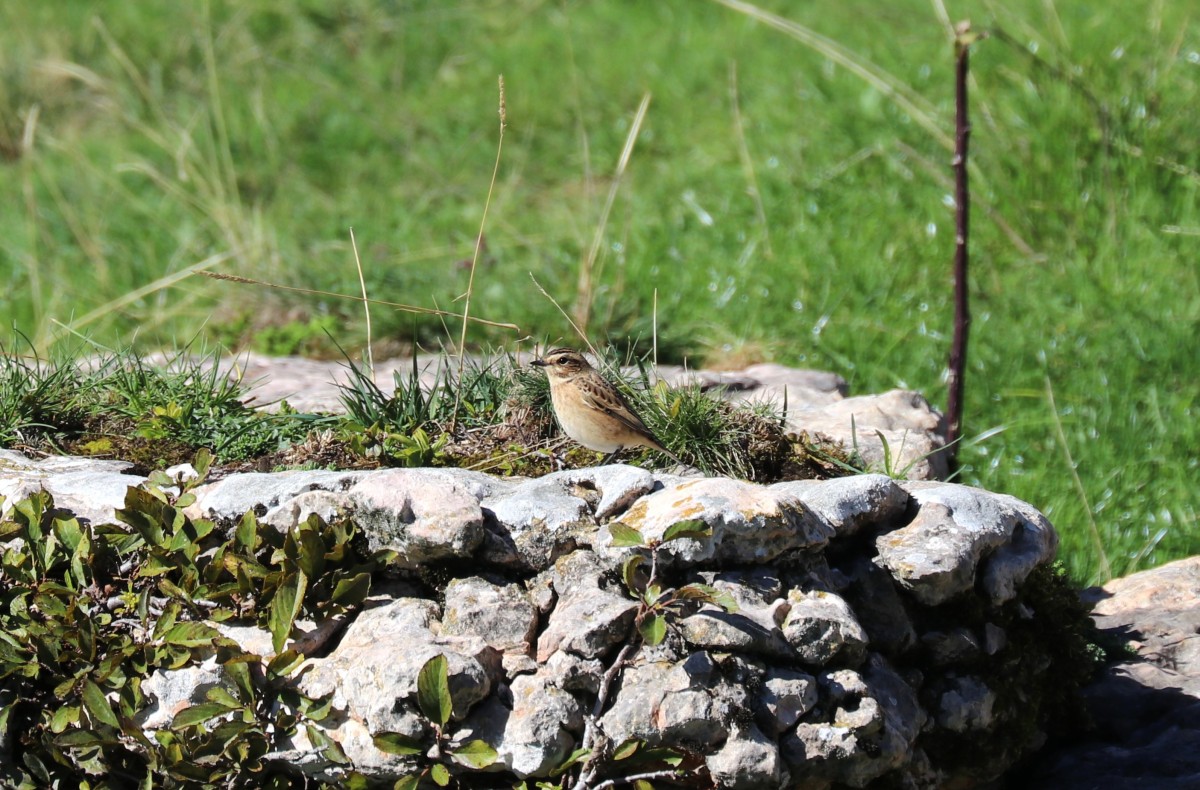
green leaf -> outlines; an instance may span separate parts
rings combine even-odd
[[[450,781],[450,776],[449,772],[445,766],[439,763],[434,763],[429,770],[431,779],[440,787],[447,787]]]
[[[636,779],[632,784],[633,790],[654,790],[653,785],[648,781],[644,779]]]
[[[438,654],[427,661],[420,670],[418,677],[418,700],[419,708],[426,717],[437,724],[442,725],[448,723],[452,710],[452,702],[448,686],[448,662],[444,655]]]
[[[287,677],[305,660],[305,656],[294,649],[288,649],[279,653],[268,663],[267,670],[268,675],[274,677]]]
[[[634,738],[629,738],[622,742],[613,752],[613,759],[617,761],[624,760],[630,757],[638,751],[644,744],[640,739]]]
[[[220,632],[205,623],[194,621],[189,621],[175,624],[162,635],[163,643],[186,647],[197,647],[211,645],[214,639],[221,637]]]
[[[251,676],[248,663],[240,661],[234,661],[223,664],[224,670],[240,691],[243,699],[247,704],[253,703],[257,697],[255,683]]]
[[[665,530],[662,540],[663,544],[672,540],[683,538],[698,539],[711,536],[712,528],[702,520],[694,519],[677,522]]]
[[[633,554],[622,564],[622,578],[629,593],[635,597],[639,595],[637,584],[637,572],[641,565],[646,564],[647,560],[642,554]]]
[[[188,486],[200,484],[206,477],[211,467],[213,460],[212,453],[206,448],[200,447],[194,455],[192,465],[198,475],[193,480],[188,482]]]
[[[391,732],[383,732],[375,735],[372,739],[376,748],[388,754],[401,755],[415,755],[423,753],[425,749],[421,742],[399,733]]]
[[[617,548],[630,547],[638,547],[645,546],[645,539],[639,531],[620,522],[611,522],[608,526],[608,530],[612,540],[612,546]]]
[[[271,601],[268,623],[268,627],[272,635],[273,650],[277,653],[282,652],[295,620],[301,609],[307,580],[303,573],[294,572],[288,574],[280,585]]]
[[[496,751],[484,741],[476,739],[469,742],[451,753],[452,758],[462,764],[475,769],[481,769],[491,765],[497,761],[498,755]]]
[[[362,774],[355,771],[349,773],[342,777],[342,786],[347,790],[369,790],[371,785],[367,778]],[[283,787],[291,787],[289,783]]]
[[[289,531],[285,543],[285,553],[309,579],[315,579],[319,577],[324,569],[325,545],[317,529],[312,526],[309,521]]]
[[[100,688],[94,682],[90,680],[85,680],[82,691],[82,699],[85,707],[93,719],[120,730],[120,723]]]
[[[207,691],[205,696],[210,702],[223,705],[230,710],[241,707],[241,702],[237,699],[226,689],[220,686],[214,686]]]
[[[646,762],[662,762],[674,767],[678,767],[682,762],[683,758],[681,754],[670,748],[666,747],[656,747],[643,750],[638,756],[637,762],[641,763]]]
[[[393,790],[417,790],[419,783],[420,776],[405,776],[395,782],[393,786]]]
[[[651,646],[655,646],[659,644],[664,640],[666,633],[666,620],[663,616],[651,613],[647,615],[639,625],[638,628],[645,642]]]
[[[81,748],[99,745],[118,743],[113,739],[107,739],[92,730],[74,729],[56,738],[54,743],[64,748]]]
[[[258,524],[252,509],[244,514],[234,532],[235,545],[237,549],[252,553],[256,551],[261,541],[258,532]]]
[[[371,573],[363,572],[350,577],[339,580],[335,586],[332,595],[332,601],[343,606],[355,606],[363,602],[369,593],[371,584]]]
[[[306,732],[311,743],[318,749],[321,756],[332,762],[340,764],[348,764],[349,760],[339,744],[330,737],[323,729],[310,724],[306,726]]]
[[[58,734],[62,733],[69,726],[78,723],[80,716],[80,707],[76,705],[63,705],[56,709],[51,719],[50,728],[53,733]]]
[[[53,529],[58,538],[68,551],[74,552],[83,536],[83,532],[77,519],[73,518],[65,519],[57,517],[53,519]]]
[[[229,707],[223,704],[213,702],[209,702],[189,707],[181,711],[173,718],[171,728],[179,729],[203,723],[230,711]]]
[[[23,755],[22,759],[33,775],[40,782],[42,787],[51,787],[51,778],[44,764],[33,751],[26,751]]]
[[[581,760],[590,754],[591,750],[587,748],[578,748],[571,753],[563,762],[553,768],[550,774],[553,777],[559,776],[564,773]]]
[[[686,600],[698,600],[713,603],[732,613],[738,611],[739,607],[731,594],[708,585],[696,583],[683,586],[674,592],[676,598]]]

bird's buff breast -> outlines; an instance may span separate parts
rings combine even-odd
[[[600,423],[608,415],[594,415],[594,410],[582,403],[570,393],[564,393],[560,387],[551,390],[551,398],[560,427],[573,440],[590,449],[610,454],[623,446],[619,437],[611,430],[605,430]]]

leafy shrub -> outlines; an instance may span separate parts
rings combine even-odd
[[[0,721],[0,782],[12,787],[173,787],[217,784],[228,787],[287,787],[299,781],[267,756],[301,728],[329,760],[347,762],[337,746],[312,725],[326,715],[329,704],[302,696],[288,680],[304,656],[286,645],[298,617],[328,618],[361,603],[369,592],[372,574],[386,556],[369,556],[356,549],[352,524],[326,524],[315,517],[285,533],[259,525],[250,513],[225,537],[208,520],[187,518],[181,511],[195,499],[189,489],[202,480],[211,459],[202,451],[194,461],[199,475],[190,482],[171,481],[159,472],[143,487],[129,489],[118,525],[90,526],[55,508],[51,495],[43,491],[15,505],[0,528]],[[206,701],[179,712],[167,728],[148,733],[135,720],[146,704],[141,682],[154,671],[185,667],[214,658],[233,686],[209,690]],[[217,623],[249,620],[271,631],[276,655],[267,663],[220,632]]]

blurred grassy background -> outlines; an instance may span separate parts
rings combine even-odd
[[[360,290],[347,229],[355,231],[372,297],[458,311],[497,148],[497,75],[506,78],[508,126],[472,307],[473,315],[519,324],[523,336],[572,339],[569,327],[528,276],[570,307],[636,107],[648,92],[651,102],[604,231],[590,296],[592,339],[649,346],[656,293],[660,359],[735,365],[764,359],[837,371],[860,393],[909,386],[944,406],[943,372],[951,328],[953,213],[947,140],[953,129],[953,59],[948,23],[965,18],[1002,34],[976,45],[973,56],[973,308],[962,481],[1021,496],[1044,510],[1064,535],[1063,557],[1080,582],[1118,574],[1200,551],[1197,402],[1200,341],[1200,134],[1200,33],[1186,3],[896,0],[847,4],[762,0],[757,7],[806,26],[908,96],[909,107],[817,49],[726,5],[700,0],[550,0],[114,3],[49,0],[0,4],[0,275],[0,315],[44,352],[83,335],[145,349],[184,344],[198,334],[237,349],[330,354],[329,329],[349,349],[364,344],[366,331],[354,303],[189,276],[194,267],[352,295]],[[375,351],[457,340],[456,324],[375,309]],[[469,339],[479,345],[513,344],[518,334],[472,328]]]

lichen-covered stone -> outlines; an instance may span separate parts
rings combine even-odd
[[[814,707],[818,701],[817,682],[813,676],[796,670],[773,667],[767,670],[756,700],[757,721],[764,732],[776,736],[789,729]]]
[[[470,490],[452,477],[427,470],[394,469],[375,474],[355,484],[347,493],[355,508],[355,517],[372,549],[389,549],[398,552],[397,566],[415,568],[429,562],[470,557],[484,539],[483,516],[478,499]]]
[[[526,592],[519,584],[498,585],[479,577],[469,577],[462,579],[453,579],[447,584],[441,632],[448,635],[479,635],[493,647],[502,652],[530,653],[538,621],[537,613]]]
[[[586,552],[577,552],[556,561],[553,581],[559,598],[537,643],[537,660],[542,663],[558,650],[570,651],[585,658],[598,658],[627,638],[631,631],[638,605],[630,598],[606,587],[601,582],[603,570],[594,555]]]
[[[909,494],[891,478],[881,474],[864,474],[826,480],[801,480],[776,483],[771,488],[797,497],[830,525],[838,538],[854,535],[865,526],[879,526],[891,523],[903,516],[909,501]]]
[[[752,725],[735,725],[723,745],[705,761],[710,774],[718,787],[734,790],[755,790],[759,788],[779,786],[782,761],[776,741],[768,737]]]
[[[701,478],[674,483],[638,500],[620,519],[622,523],[639,531],[647,541],[661,540],[667,529],[682,521],[700,521],[711,529],[711,537],[703,539],[680,538],[663,545],[659,553],[661,563],[671,566],[711,563],[763,564],[791,551],[820,549],[832,535],[829,526],[793,496],[762,486],[723,478]],[[622,556],[622,550],[612,548],[606,531],[602,529],[596,549],[605,556]]]
[[[411,598],[399,598],[383,604],[366,608],[347,629],[342,639],[332,653],[325,658],[309,659],[309,670],[301,677],[301,689],[312,697],[333,694],[333,706],[347,715],[365,722],[372,733],[395,731],[406,700],[415,699],[418,674],[428,660],[439,654],[446,657],[454,717],[462,719],[473,705],[487,697],[495,680],[501,676],[500,654],[479,636],[440,636],[434,633],[440,612],[436,602]]]
[[[788,594],[789,611],[782,625],[782,632],[802,662],[810,666],[821,667],[834,661],[844,665],[857,666],[864,659],[868,643],[867,635],[850,607],[843,598],[833,593],[818,591],[803,592],[794,590]]]
[[[728,735],[733,711],[731,691],[721,679],[708,653],[697,652],[678,662],[657,662],[634,665],[624,671],[616,698],[600,720],[600,725],[607,736],[616,744],[631,738],[643,739],[652,745],[667,743],[687,743],[709,746],[723,742]]]

